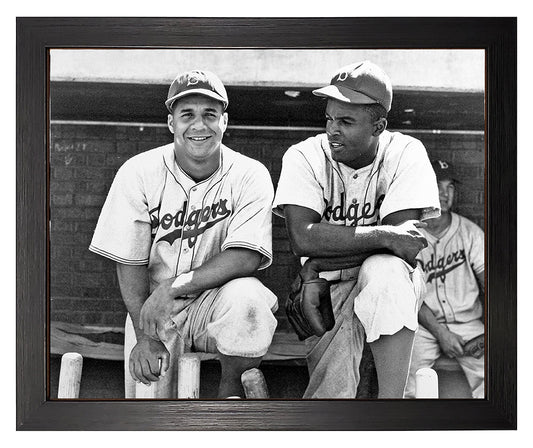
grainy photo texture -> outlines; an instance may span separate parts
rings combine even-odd
[[[485,130],[485,50],[432,50],[132,49],[50,49],[50,352],[49,395],[51,399],[142,399],[237,400],[485,398]]]

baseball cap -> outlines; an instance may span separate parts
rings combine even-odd
[[[381,68],[369,61],[362,61],[345,66],[339,69],[334,75],[331,80],[330,85],[313,91],[312,93],[317,96],[332,98],[344,102],[355,104],[372,104],[376,103],[381,104],[387,111],[390,111],[392,100],[392,85],[389,77]]]
[[[457,177],[453,166],[449,162],[441,160],[436,160],[431,162],[434,171],[436,175],[437,181],[444,180],[448,179],[449,180],[460,183]]]
[[[178,99],[187,95],[196,94],[207,96],[223,103],[225,111],[229,103],[226,90],[222,82],[214,73],[204,70],[192,70],[178,75],[171,84],[170,86],[165,104],[168,110],[172,113],[172,104]]]

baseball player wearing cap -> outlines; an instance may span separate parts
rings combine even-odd
[[[230,149],[221,143],[227,124],[227,94],[222,82],[212,72],[196,70],[181,74],[171,83],[166,104],[168,111],[168,127],[174,138],[173,143],[136,155],[125,163],[116,175],[98,221],[90,247],[92,251],[116,261],[120,288],[128,313],[125,332],[125,377],[127,398],[134,398],[135,381],[154,385],[156,398],[171,398],[175,380],[169,367],[175,362],[181,340],[192,351],[219,353],[221,365],[220,397],[243,396],[240,375],[246,370],[259,365],[271,342],[276,325],[273,313],[277,308],[277,297],[251,275],[257,270],[269,266],[272,259],[271,236],[271,207],[274,191],[269,173],[263,165]]]
[[[335,323],[333,328],[320,337],[313,336],[306,340],[308,347],[307,361],[310,379],[304,398],[355,398],[359,379],[359,368],[365,335],[373,353],[378,377],[380,398],[401,398],[405,388],[414,333],[417,328],[418,301],[423,287],[422,275],[416,267],[415,257],[427,242],[418,230],[422,220],[439,215],[438,191],[434,174],[422,143],[411,137],[386,130],[386,117],[392,103],[392,87],[388,76],[373,63],[366,61],[340,68],[326,87],[313,91],[314,95],[326,98],[326,133],[312,137],[289,148],[283,158],[282,170],[274,202],[274,212],[285,218],[293,250],[299,256],[308,257],[299,276],[305,281],[317,276],[329,280]]]
[[[426,228],[422,230],[428,241],[428,247],[421,251],[416,259],[424,272],[427,286],[423,304],[419,313],[420,326],[415,338],[406,397],[415,398],[415,383],[416,371],[423,367],[432,367],[441,354],[457,360],[464,372],[471,389],[473,398],[484,398],[484,329],[483,308],[480,296],[484,291],[484,233],[475,223],[451,211],[453,205],[457,180],[450,162],[438,160],[433,163],[438,182],[442,215],[438,218],[429,220]],[[472,345],[479,349],[472,352],[467,348]]]

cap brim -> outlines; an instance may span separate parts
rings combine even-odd
[[[216,100],[221,102],[224,107],[224,111],[228,105],[228,101],[221,96],[214,92],[206,89],[192,89],[185,91],[173,96],[173,97],[169,98],[164,102],[169,112],[172,112],[172,104],[178,99],[190,95],[195,94],[209,97]]]
[[[460,180],[453,176],[447,175],[436,175],[437,182],[438,181],[440,181],[449,180],[455,183],[461,184],[462,183]]]
[[[351,90],[341,86],[328,85],[328,86],[311,91],[315,96],[331,98],[344,102],[354,104],[377,104],[378,102],[374,99],[362,93]]]

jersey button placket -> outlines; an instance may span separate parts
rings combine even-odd
[[[192,264],[192,257],[193,251],[189,247],[189,242],[188,233],[191,229],[191,226],[188,224],[184,224],[188,221],[191,209],[190,205],[191,199],[189,194],[187,210],[185,210],[184,223],[182,234],[182,238],[177,269],[177,274],[190,271]]]
[[[194,247],[189,247],[189,238],[184,238],[182,244],[182,250],[181,250],[179,266],[180,271],[188,271],[192,268],[194,251]],[[198,185],[189,190],[189,204],[187,212],[186,220],[187,222],[191,214],[197,210],[198,206],[194,204],[198,202],[198,196],[200,195]],[[183,231],[188,234],[193,228],[191,225],[188,224],[184,226]]]

